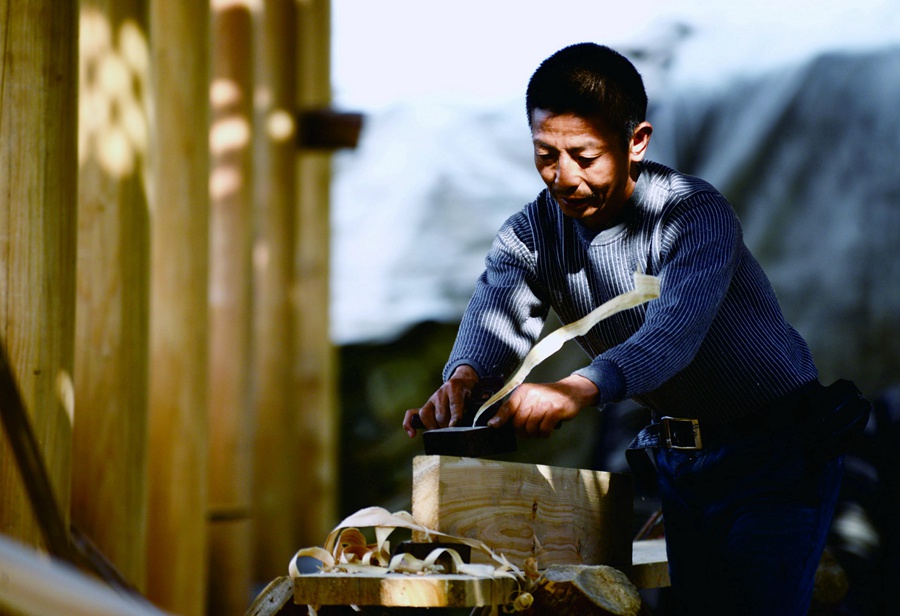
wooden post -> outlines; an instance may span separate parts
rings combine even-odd
[[[207,375],[208,340],[207,327],[209,184],[208,102],[209,98],[209,3],[177,0],[150,0],[151,54],[154,111],[151,146],[153,166],[151,198],[150,355],[149,398],[149,494],[150,498],[147,595],[154,603],[183,616],[198,616],[204,613],[207,564],[207,480],[208,456]]]
[[[212,108],[210,198],[210,365],[209,386],[210,458],[209,481],[210,532],[208,614],[244,614],[251,595],[251,523],[250,519],[252,468],[250,405],[251,331],[252,166],[253,73],[252,50],[252,19],[249,3],[213,1],[211,5],[212,39],[212,79],[210,98]]]
[[[254,520],[255,579],[263,582],[285,574],[288,561],[300,544],[294,529],[294,492],[310,473],[300,473],[295,463],[299,446],[295,439],[298,403],[292,378],[293,316],[290,295],[293,283],[296,174],[295,71],[296,0],[266,0],[258,29],[256,56],[258,130],[254,172],[257,234],[254,250],[254,323],[253,407],[255,420],[253,502]]]
[[[297,315],[295,375],[299,397],[293,402],[297,413],[295,450],[301,454],[295,463],[297,469],[309,469],[304,482],[297,485],[293,507],[299,543],[303,545],[318,545],[337,521],[337,435],[339,422],[335,388],[336,357],[329,335],[329,208],[331,171],[330,154],[326,152],[301,151],[298,161],[299,180],[296,265],[297,276],[293,299]],[[297,99],[301,108],[326,108],[330,101],[330,62],[329,58],[330,4],[329,0],[309,0],[298,5],[298,26]]]
[[[36,0],[28,3],[0,0],[0,139],[0,265],[0,333],[46,463],[59,505],[67,512],[70,492],[73,365],[77,164],[77,20],[76,3]],[[4,432],[0,438],[0,532],[30,544],[39,544],[39,531]]]
[[[81,4],[80,42],[78,242],[75,358],[76,408],[73,441],[72,516],[74,522],[137,588],[144,589],[146,568],[147,480],[147,402],[149,279],[149,217],[145,173],[149,132],[146,98],[149,90],[149,52],[143,3],[138,0],[86,0]]]

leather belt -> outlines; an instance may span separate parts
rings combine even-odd
[[[679,450],[699,450],[703,448],[703,439],[699,420],[691,418],[683,418],[664,416],[656,423],[650,424],[640,431],[628,449],[641,449],[663,447]]]
[[[822,387],[817,380],[806,384],[781,400],[773,404],[763,412],[750,414],[730,424],[719,424],[695,419],[664,416],[641,430],[628,449],[643,449],[663,447],[675,450],[699,450],[712,447],[737,437],[755,433],[770,432],[789,429],[807,413],[806,400]]]

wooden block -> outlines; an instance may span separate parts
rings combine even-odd
[[[528,557],[536,557],[540,568],[561,564],[622,566],[632,564],[633,487],[630,475],[587,470],[448,456],[417,456],[413,462],[412,514],[418,523],[441,532],[482,541],[521,568]],[[472,562],[490,562],[480,551],[473,551]],[[425,539],[413,533],[415,541]]]
[[[664,539],[639,540],[633,543],[632,562],[630,566],[619,567],[638,589],[660,588],[670,586],[666,548]]]
[[[501,606],[518,587],[517,581],[510,578],[479,577],[457,574],[413,575],[394,573],[317,573],[297,576],[294,580],[294,602],[303,605],[369,605],[401,607],[470,607],[497,604]]]

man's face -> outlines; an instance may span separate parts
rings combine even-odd
[[[580,116],[570,113],[555,114],[539,108],[532,111],[532,132],[535,166],[564,214],[592,228],[604,228],[615,222],[633,191],[636,178],[634,167],[643,157],[652,127],[646,123],[639,126],[628,145],[622,143],[621,136],[615,133],[600,119]]]

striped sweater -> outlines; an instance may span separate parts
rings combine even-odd
[[[600,391],[598,405],[630,398],[662,414],[725,422],[752,413],[818,376],[807,343],[785,320],[767,276],[744,244],[740,224],[729,202],[708,183],[649,161],[641,164],[639,177],[620,224],[596,233],[564,215],[547,190],[502,225],[486,258],[486,269],[478,280],[444,372],[445,379],[461,364],[469,364],[482,376],[510,376],[539,337],[550,307],[564,323],[574,322],[604,302],[633,288],[633,273],[638,269],[661,278],[661,297],[604,320],[577,341],[592,361],[576,373],[593,381]]]

